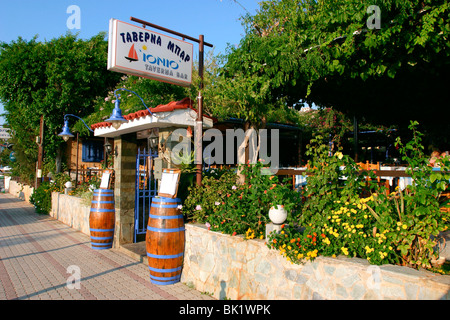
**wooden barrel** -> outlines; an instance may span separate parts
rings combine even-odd
[[[92,249],[100,250],[112,248],[115,223],[114,191],[110,189],[95,189],[93,195],[93,199],[91,203],[90,215],[89,219],[90,227],[91,245]]]
[[[181,203],[179,198],[153,197],[151,205],[146,235],[146,247],[149,270],[150,270],[150,281],[155,284],[162,285],[172,284],[180,281],[185,247],[185,228],[183,215],[178,207]]]

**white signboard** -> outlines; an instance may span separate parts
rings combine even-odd
[[[129,74],[183,86],[189,86],[192,80],[193,48],[192,44],[127,23],[114,19],[110,19],[108,51],[108,70]]]
[[[11,138],[9,130],[10,130],[9,128],[5,128],[1,126],[0,127],[0,139],[2,139],[7,140]]]

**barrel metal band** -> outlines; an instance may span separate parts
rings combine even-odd
[[[112,245],[108,247],[94,247],[93,245],[92,249],[97,250],[102,250],[109,249],[113,246]]]
[[[96,240],[106,240],[113,239],[113,236],[107,237],[99,237],[91,236],[91,239]]]
[[[158,208],[177,208],[178,206],[177,204],[171,205],[156,204],[152,203],[151,206],[151,207]]]
[[[110,204],[115,202],[113,201],[100,201],[92,200],[91,204],[92,203],[97,204]]]
[[[159,281],[154,280],[150,279],[151,281],[151,283],[161,285],[167,285],[174,284],[180,281],[178,280],[174,280],[165,282]]]
[[[114,231],[114,227],[113,229],[97,229],[91,228],[90,231],[97,232],[112,232]]]
[[[147,230],[155,232],[167,233],[174,232],[185,231],[185,227],[173,228],[165,228],[167,229],[161,228],[156,228],[148,226],[147,229]]]
[[[158,277],[151,275],[150,276],[151,279],[154,280],[179,280],[181,278],[181,274],[178,275],[170,277]]]
[[[151,218],[158,219],[181,219],[185,217],[181,214],[182,215],[174,215],[170,216],[164,215],[157,215],[149,214],[150,219]]]
[[[109,242],[105,243],[91,243],[92,246],[112,246],[113,243],[112,242]]]
[[[95,208],[91,208],[90,212],[115,212],[115,209],[105,209]]]
[[[155,268],[148,266],[150,267],[148,267],[150,271],[163,273],[167,273],[179,271],[183,268],[181,266],[176,268],[168,269],[161,269]]]
[[[147,252],[147,256],[151,258],[166,259],[171,259],[178,258],[184,256],[184,252],[178,254],[172,255],[164,255],[152,254]]]
[[[181,202],[177,199],[175,198],[171,199],[173,198],[162,198],[154,197],[153,199],[152,197],[152,202],[169,202],[173,203],[173,202],[177,203]]]

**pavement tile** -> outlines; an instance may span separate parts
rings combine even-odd
[[[158,286],[151,283],[149,279],[148,266],[115,249],[103,250],[92,250],[88,236],[46,215],[37,215],[32,205],[9,194],[0,194],[0,300],[7,300],[173,300],[216,300],[191,288],[182,283],[164,286]]]

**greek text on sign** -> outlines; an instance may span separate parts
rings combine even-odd
[[[192,79],[192,65],[193,45],[189,43],[130,24],[111,18],[109,30],[108,70],[129,74],[183,86],[190,86]]]

